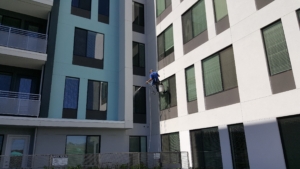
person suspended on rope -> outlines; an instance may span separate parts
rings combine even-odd
[[[160,75],[156,72],[151,69],[149,72],[150,73],[150,77],[149,80],[146,81],[146,83],[148,83],[152,82],[152,85],[155,85],[156,87],[157,92],[159,92],[159,88],[160,82],[158,77],[160,77]]]

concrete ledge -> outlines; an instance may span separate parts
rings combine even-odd
[[[125,125],[125,121],[121,121],[93,120],[83,120],[65,119],[61,119],[41,118],[19,117],[3,116],[0,116],[0,123],[1,125],[14,126],[26,126],[47,127],[65,127],[86,128],[107,128],[124,129],[130,129],[130,125]],[[129,126],[128,128],[125,126]]]

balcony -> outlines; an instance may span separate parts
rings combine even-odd
[[[10,27],[0,25],[0,46],[3,46],[13,48],[30,51],[41,53],[46,53],[47,43],[47,35],[38,33]]]
[[[40,95],[38,94],[23,93],[7,91],[0,91],[0,114],[3,115],[22,116],[29,116],[38,117],[40,108]]]

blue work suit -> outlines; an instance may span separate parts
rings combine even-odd
[[[152,80],[152,85],[155,85],[156,87],[157,92],[159,92],[159,87],[158,89],[159,83],[160,82],[158,78],[159,76],[160,75],[156,72],[152,72],[150,75],[150,77]]]

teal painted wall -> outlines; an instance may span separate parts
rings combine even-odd
[[[119,83],[118,79],[119,75],[119,0],[110,0],[110,9],[109,24],[98,22],[98,0],[92,0],[91,19],[89,19],[77,16],[71,14],[71,0],[60,0],[55,49],[53,68],[52,81],[48,117],[51,118],[62,118],[63,102],[64,96],[65,78],[66,76],[80,78],[79,93],[77,119],[85,119],[87,94],[87,86],[88,80],[104,81],[108,82],[108,97],[107,120],[118,120],[118,87]],[[74,65],[72,63],[73,53],[74,35],[75,27],[76,27],[104,34],[104,69],[98,69]]]

